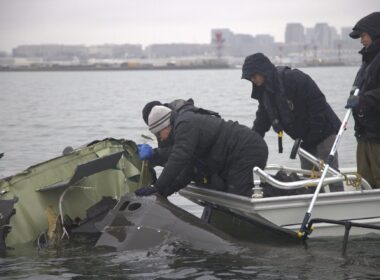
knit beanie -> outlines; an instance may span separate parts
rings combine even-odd
[[[159,132],[163,129],[170,125],[170,119],[172,110],[169,108],[165,106],[158,105],[153,107],[149,115],[148,120],[149,129],[153,134],[157,134]]]
[[[144,121],[148,126],[148,118],[151,111],[153,107],[158,105],[162,105],[163,104],[159,101],[152,101],[148,103],[144,106],[144,107],[142,111],[142,116]]]
[[[356,39],[360,37],[361,33],[365,32],[369,34],[372,40],[375,40],[380,37],[380,12],[374,12],[359,20],[353,28],[353,30],[349,35],[351,38]]]

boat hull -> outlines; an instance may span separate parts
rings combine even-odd
[[[216,209],[221,209],[253,222],[275,230],[284,231],[295,233],[299,230],[305,214],[308,208],[313,195],[311,194],[287,196],[264,198],[251,198],[205,189],[191,185],[180,191],[181,195],[200,205],[212,207]],[[380,190],[363,190],[361,191],[351,191],[327,193],[323,193],[319,195],[313,210],[311,218],[329,219],[342,221],[346,220],[358,223],[369,223],[380,226],[380,216],[378,210],[380,206]],[[323,223],[319,223],[314,226],[315,228],[310,237],[327,237],[340,236],[344,235],[345,228],[341,225]],[[350,235],[362,235],[370,233],[379,233],[377,229],[359,228],[355,227],[351,229]]]

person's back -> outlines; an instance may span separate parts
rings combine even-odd
[[[198,158],[207,158],[216,163],[220,172],[221,167],[225,166],[229,158],[243,145],[249,140],[249,136],[252,134],[249,128],[233,121],[226,121],[220,118],[191,112],[187,112],[178,116],[174,121],[174,140],[176,144],[180,139],[177,137],[182,137],[186,138],[190,148],[196,148],[194,155]],[[261,143],[261,137],[257,135],[257,141]]]
[[[179,115],[173,119],[173,134],[174,144],[166,165],[161,175],[158,179],[155,185],[163,189],[170,185],[171,181],[186,168],[189,164],[193,164],[194,160],[201,160],[205,165],[209,174],[218,174],[225,182],[225,191],[227,191],[238,194],[248,195],[253,187],[252,170],[255,165],[264,168],[267,160],[267,147],[261,136],[236,122],[228,121],[218,118],[214,116],[201,114],[189,111]],[[166,190],[166,193],[172,194],[172,190]],[[243,175],[238,172],[245,172]]]
[[[335,113],[327,102],[325,97],[311,77],[300,70],[287,68],[283,70],[278,71],[284,86],[284,92],[289,110],[290,126],[284,129],[286,133],[294,139],[303,139],[303,147],[310,148],[315,146],[331,135],[336,134],[339,129],[341,122]]]

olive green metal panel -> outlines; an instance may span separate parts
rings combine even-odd
[[[143,172],[146,176],[140,180],[140,172],[142,164],[136,153],[137,149],[135,143],[131,141],[108,139],[77,150],[67,155],[56,158],[31,167],[15,176],[0,180],[0,199],[18,199],[15,205],[16,213],[10,220],[11,231],[7,237],[6,242],[7,246],[34,241],[40,233],[47,229],[47,215],[46,210],[49,206],[57,215],[61,212],[59,206],[61,197],[61,207],[63,216],[67,215],[73,220],[78,217],[84,219],[87,209],[99,201],[104,196],[110,196],[118,199],[127,192],[132,192],[138,188],[140,183],[146,184],[150,183],[150,174]],[[121,151],[125,152],[118,162],[116,169],[108,169],[86,177],[64,189],[55,189],[42,192],[36,191],[50,185],[64,181],[69,181],[75,172],[77,166]]]

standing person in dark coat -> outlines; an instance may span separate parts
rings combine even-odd
[[[136,191],[136,195],[150,195],[157,192],[164,196],[168,196],[186,186],[190,181],[191,177],[187,177],[187,181],[181,179],[185,177],[184,170],[189,170],[189,166],[193,166],[195,161],[199,160],[203,162],[208,174],[218,174],[224,184],[220,189],[224,191],[240,195],[251,196],[253,184],[253,167],[257,166],[261,168],[265,167],[268,155],[267,145],[260,135],[246,127],[235,122],[227,121],[211,115],[188,111],[178,114],[167,107],[158,105],[153,107],[149,115],[148,121],[150,131],[156,135],[161,142],[173,136],[173,147],[163,171],[153,186],[144,187]],[[172,181],[182,181],[181,185],[173,186]],[[178,180],[178,176],[183,177]]]
[[[302,139],[302,147],[309,152],[318,158],[326,159],[329,154],[337,133],[339,130],[341,122],[327,102],[325,97],[314,81],[306,74],[297,69],[291,69],[288,67],[275,67],[265,55],[261,53],[257,53],[246,57],[242,71],[242,78],[252,82],[253,88],[251,98],[259,100],[259,105],[253,125],[253,130],[258,132],[263,137],[270,128],[272,126],[276,133],[286,132],[293,139]],[[342,183],[330,184],[330,191],[340,191],[344,189]],[[301,157],[301,167],[304,169],[312,169],[312,164]],[[330,166],[338,171],[338,156],[336,155],[333,162]]]
[[[358,172],[362,177],[366,179],[373,188],[380,188],[380,12],[374,12],[359,20],[349,35],[355,39],[361,38],[361,42],[363,46],[359,53],[362,55],[362,64],[357,74],[354,85],[360,89],[359,96],[351,96],[348,100],[346,108],[353,108],[353,114],[355,122],[355,134],[357,141],[357,154],[356,152]]]

